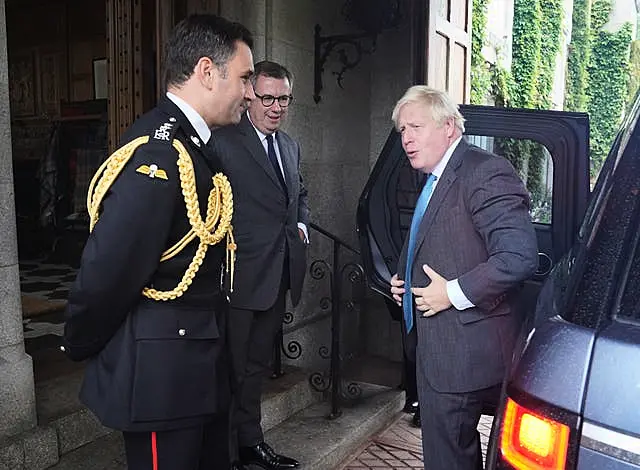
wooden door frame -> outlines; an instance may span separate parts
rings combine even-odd
[[[467,51],[465,60],[464,79],[463,103],[468,103],[470,99],[470,86],[471,40],[472,0],[465,0],[467,4],[467,11],[465,28],[466,32],[462,32],[447,20],[442,18],[431,7],[439,0],[411,0],[412,34],[413,80],[414,84],[422,84],[433,85],[435,81],[436,67],[429,61],[434,51],[430,40],[434,34],[441,33],[450,40],[447,57],[448,61],[445,70],[447,74],[444,81],[448,92],[451,83],[449,72],[453,64],[453,54],[450,53],[454,44],[462,45]]]

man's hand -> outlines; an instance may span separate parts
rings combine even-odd
[[[421,288],[412,288],[411,290],[415,298],[416,308],[423,312],[423,317],[430,317],[453,306],[447,294],[447,280],[425,264],[422,269],[432,281],[428,286]]]
[[[392,295],[398,306],[402,306],[402,297],[405,292],[404,284],[404,280],[399,280],[396,272],[390,280],[391,286],[390,292],[391,290]]]
[[[302,242],[306,243],[306,239],[305,232],[300,228],[298,228],[299,236]]]

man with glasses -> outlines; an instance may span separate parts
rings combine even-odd
[[[233,187],[235,208],[233,222],[235,239],[238,247],[229,321],[229,339],[236,383],[232,408],[232,453],[236,446],[241,465],[255,464],[269,470],[294,468],[299,465],[296,460],[278,454],[265,442],[260,424],[261,416],[260,400],[262,379],[268,374],[275,340],[284,318],[286,292],[290,291],[291,300],[294,306],[299,302],[306,268],[306,246],[308,239],[309,210],[306,191],[299,171],[300,151],[299,144],[280,129],[292,100],[292,77],[288,70],[275,62],[263,61],[256,64],[252,82],[256,96],[238,125],[224,127],[214,132],[212,142]]]

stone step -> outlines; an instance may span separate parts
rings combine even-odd
[[[296,414],[266,434],[264,439],[280,453],[293,457],[301,462],[301,470],[330,470],[336,468],[339,464],[358,451],[368,438],[382,429],[397,417],[404,404],[404,393],[396,389],[372,384],[360,383],[362,394],[360,398],[349,405],[343,407],[341,416],[334,419],[327,419],[330,408],[328,403],[315,404]],[[259,470],[258,466],[250,470]]]
[[[362,390],[362,396],[357,401],[343,407],[341,416],[334,419],[326,419],[331,407],[328,402],[314,404],[290,417],[267,432],[265,438],[278,452],[295,457],[302,463],[300,470],[329,470],[337,468],[343,461],[356,454],[369,437],[378,432],[395,419],[400,411],[404,402],[402,392],[382,386],[367,384],[359,384]],[[122,440],[119,433],[110,433],[64,456],[51,470],[126,470]],[[252,466],[246,470],[259,470],[259,467]]]
[[[77,398],[83,372],[79,370],[66,375],[45,381],[36,385],[36,396],[39,426],[6,442],[0,442],[0,470],[39,470],[49,468],[57,463],[62,456],[112,434],[111,430],[101,425],[91,412],[84,408]],[[285,368],[285,375],[277,379],[265,381],[262,404],[263,416],[263,427],[265,431],[271,429],[302,409],[320,401],[321,394],[312,390],[306,373],[298,368]],[[106,439],[116,439],[110,436]]]
[[[265,433],[300,411],[322,400],[322,394],[316,391],[310,386],[308,373],[300,369],[294,368],[285,368],[285,375],[277,378],[268,380],[265,384],[261,402],[262,418],[261,426]]]

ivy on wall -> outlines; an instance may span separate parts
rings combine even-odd
[[[640,40],[631,41],[629,59],[629,83],[627,95],[627,107],[632,105],[637,91],[640,87]]]
[[[512,107],[547,109],[552,105],[552,93],[555,74],[556,60],[560,44],[563,13],[561,0],[514,0],[513,41],[511,79],[504,82],[510,87],[509,94]],[[534,207],[546,205],[547,194],[543,179],[546,154],[542,146],[530,141],[505,142],[505,148],[513,164],[526,181],[528,189],[532,195]]]
[[[561,38],[561,29],[563,17],[562,0],[540,0],[540,29],[541,33],[540,50],[540,59],[537,65],[535,89],[535,94],[532,107],[540,109],[550,109],[552,105],[552,94],[555,75],[556,61],[560,46]],[[543,182],[544,170],[547,155],[543,146],[532,142],[529,146],[529,155],[527,173],[527,186],[533,197],[534,206],[541,206],[540,200],[545,201],[548,196]]]
[[[566,83],[565,109],[572,111],[587,111],[590,116],[590,144],[591,174],[593,178],[597,175],[607,154],[619,126],[626,104],[629,100],[629,88],[636,88],[640,78],[640,50],[636,53],[638,66],[635,83],[630,65],[629,52],[631,40],[632,27],[630,23],[625,24],[615,33],[603,29],[609,20],[612,9],[612,0],[574,0],[572,40],[570,44]]]
[[[586,90],[588,81],[587,68],[589,61],[590,50],[591,12],[591,0],[574,0],[572,18],[572,36],[570,41],[565,86],[565,97],[564,108],[568,110],[577,111],[586,111]]]
[[[512,59],[511,73],[513,78],[513,87],[511,91],[512,105],[516,107],[530,108],[535,107],[536,87],[539,72],[538,67],[541,57],[542,33],[541,26],[542,12],[539,0],[514,0]]]
[[[538,76],[536,89],[535,108],[549,109],[553,106],[551,101],[556,65],[556,61],[560,47],[562,31],[561,31],[563,16],[563,0],[540,0],[541,17],[540,22],[541,37],[540,56],[540,61],[538,65]]]
[[[567,67],[564,108],[568,110],[589,112],[591,123],[591,159],[592,176],[598,172],[615,135],[626,104],[640,86],[640,42],[633,43],[629,59],[632,27],[628,23],[615,33],[602,30],[608,21],[612,7],[612,0],[573,0],[572,32]],[[487,94],[493,97],[496,106],[547,109],[552,106],[552,95],[557,55],[561,44],[563,11],[562,0],[514,0],[512,59],[511,71],[507,71],[498,64],[487,67],[481,53],[485,40],[488,0],[473,0],[472,63],[472,103],[485,103]],[[502,139],[497,143],[500,152],[510,159],[527,184],[535,202],[545,198],[542,179],[545,154],[541,147],[531,142]]]
[[[472,43],[471,66],[471,93],[470,100],[472,104],[484,104],[491,87],[491,74],[487,64],[482,55],[482,49],[485,42],[487,18],[487,10],[488,0],[473,0],[472,13]]]
[[[616,33],[600,30],[594,36],[591,51],[590,61],[588,69],[589,79],[589,86],[587,90],[588,104],[587,108],[590,116],[591,168],[592,176],[597,175],[607,155],[612,142],[617,132],[626,104],[629,70],[629,48],[632,30],[631,24],[627,23]],[[594,17],[591,22],[595,25]]]

